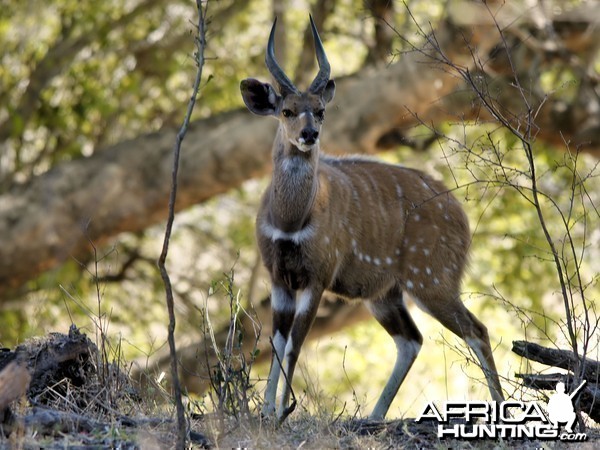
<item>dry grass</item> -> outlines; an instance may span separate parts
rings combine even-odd
[[[164,449],[174,448],[178,436],[173,406],[166,391],[162,393],[166,403],[157,404],[155,394],[151,397],[133,389],[131,381],[123,378],[123,372],[115,373],[116,367],[109,368],[85,363],[85,383],[78,385],[68,377],[30,398],[11,405],[11,419],[0,426],[0,449],[59,448],[81,448]],[[296,412],[281,426],[260,418],[254,404],[249,414],[236,417],[220,412],[190,414],[196,404],[190,401],[187,406],[189,415],[195,417],[190,422],[191,438],[189,448],[318,449],[361,449],[366,448],[381,449],[412,448],[443,449],[449,448],[478,449],[540,448],[561,449],[572,446],[561,442],[519,441],[462,441],[451,439],[440,440],[436,436],[436,428],[430,424],[417,424],[411,419],[380,422],[335,415],[325,408],[319,408],[319,400],[303,397]],[[600,441],[600,429],[588,429],[589,441],[578,444],[578,448],[589,449],[597,448]],[[257,397],[259,393],[254,392],[244,397]],[[318,414],[310,414],[307,409],[318,410]]]
[[[243,423],[230,422],[220,429],[212,419],[206,418],[197,424],[209,437],[215,448],[225,449],[233,448],[280,449],[397,449],[401,448],[412,449],[492,449],[497,450],[517,448],[522,449],[558,449],[571,448],[572,444],[557,442],[533,440],[498,440],[472,441],[436,438],[436,427],[426,424],[416,424],[412,419],[378,422],[341,418],[332,422],[329,418],[313,416],[304,413],[292,415],[280,428],[256,418]],[[591,449],[597,448],[600,441],[600,429],[592,429],[588,431],[589,441],[577,444],[578,448]]]

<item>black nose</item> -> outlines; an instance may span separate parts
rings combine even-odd
[[[311,145],[315,143],[318,137],[319,132],[313,128],[308,127],[301,130],[300,136],[304,141],[305,144]]]

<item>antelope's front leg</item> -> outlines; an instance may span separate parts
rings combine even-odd
[[[270,416],[274,415],[276,408],[276,400],[278,384],[281,373],[281,369],[280,362],[283,363],[285,354],[286,344],[293,323],[296,308],[295,303],[295,299],[296,293],[280,286],[273,284],[271,295],[272,321],[272,342],[273,346],[271,364],[262,410],[262,414],[266,416]]]
[[[323,289],[315,287],[309,287],[297,292],[294,317],[290,332],[285,345],[285,360],[283,360],[284,370],[287,376],[288,382],[284,380],[283,393],[277,412],[278,420],[283,421],[289,412],[286,411],[289,402],[294,371],[300,352],[302,346],[316,316]]]

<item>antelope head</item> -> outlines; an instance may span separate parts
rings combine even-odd
[[[270,83],[264,83],[252,78],[246,79],[241,82],[241,89],[243,100],[250,111],[258,115],[268,115],[276,117],[280,123],[280,129],[285,140],[290,143],[295,151],[307,153],[318,147],[321,128],[324,120],[325,110],[325,105],[331,101],[335,92],[335,83],[330,78],[330,67],[318,32],[311,15],[310,20],[315,46],[316,55],[319,67],[319,71],[307,91],[301,92],[286,75],[275,59],[274,50],[274,37],[277,20],[274,21],[269,38],[265,62],[278,87],[278,92]]]

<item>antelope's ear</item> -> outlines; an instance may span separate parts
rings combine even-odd
[[[275,90],[270,84],[261,82],[255,79],[249,78],[241,81],[240,88],[244,102],[249,110],[253,113],[259,115],[278,115],[282,97],[277,94]]]
[[[335,83],[333,80],[329,80],[326,85],[324,89],[322,94],[322,98],[325,103],[326,104],[330,102],[333,98],[335,93]]]

